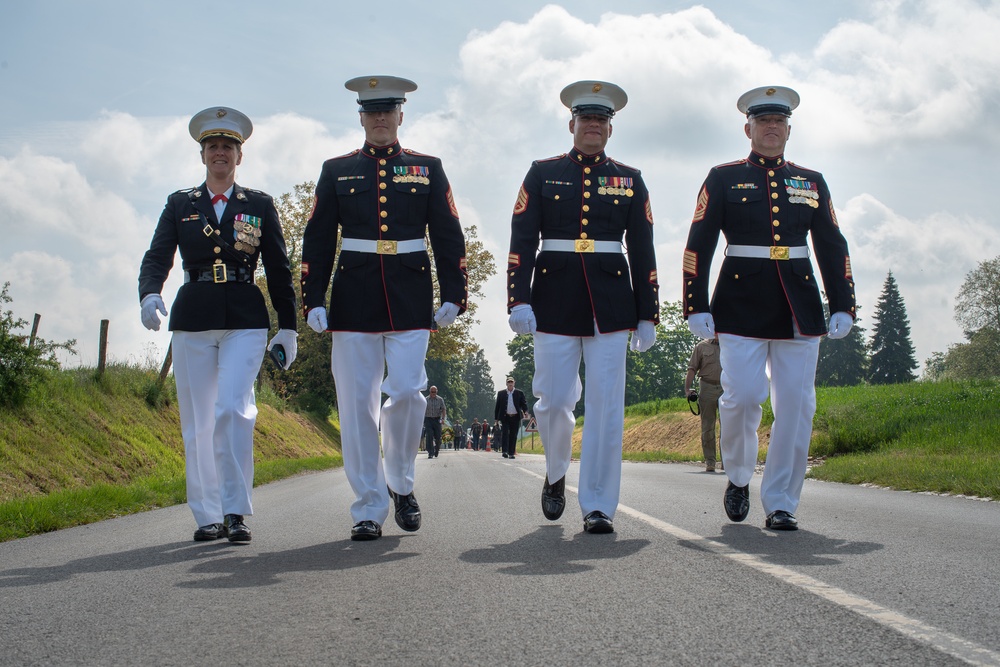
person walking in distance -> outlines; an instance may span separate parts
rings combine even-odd
[[[444,401],[438,394],[437,386],[430,386],[424,415],[425,447],[429,459],[439,457],[442,435],[442,426],[446,416],[446,409]]]
[[[684,389],[689,402],[698,402],[701,428],[701,443],[707,472],[714,472],[716,467],[716,424],[718,401],[722,394],[721,381],[722,368],[719,359],[719,347],[717,337],[703,340],[696,344],[689,359]],[[696,374],[699,378],[700,392],[692,392],[692,384]]]
[[[495,421],[500,423],[502,444],[501,446],[503,458],[515,459],[515,454],[517,435],[520,429],[521,421],[527,413],[528,407],[524,393],[520,390],[515,388],[515,380],[509,376],[506,380],[506,388],[498,391],[495,407]]]

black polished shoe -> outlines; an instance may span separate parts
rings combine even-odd
[[[366,520],[357,523],[352,527],[351,534],[351,540],[356,541],[369,541],[379,539],[382,535],[382,531],[379,524],[370,520]]]
[[[403,530],[409,532],[416,532],[421,526],[421,512],[418,504],[412,492],[406,495],[401,495],[393,492],[390,487],[389,493],[395,504],[395,520],[398,526]]]
[[[736,522],[741,522],[747,517],[750,505],[749,500],[749,485],[741,487],[739,487],[729,481],[724,498],[724,507],[727,515],[730,520]]]
[[[554,521],[560,519],[565,507],[565,476],[553,484],[550,484],[546,475],[541,498],[542,509],[545,517],[549,520]]]
[[[228,538],[230,542],[251,542],[251,533],[249,529],[245,524],[242,515],[234,514],[227,514],[225,517],[225,527],[227,532]]]
[[[227,536],[227,531],[224,525],[220,523],[214,523],[198,527],[194,534],[194,541],[211,541]]]
[[[798,529],[798,523],[794,515],[789,512],[782,510],[777,510],[768,515],[766,519],[766,527],[774,530],[793,531]]]
[[[593,511],[584,516],[584,531],[593,534],[602,534],[614,532],[613,521],[606,515],[599,511]]]

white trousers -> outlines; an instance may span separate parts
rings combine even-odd
[[[254,383],[260,368],[267,340],[267,329],[213,330],[201,332],[174,331],[172,338],[172,355],[182,433],[185,449],[187,500],[198,526],[222,522],[225,514],[252,515],[253,461],[253,434],[257,411],[254,392]]]
[[[415,461],[419,447],[426,403],[422,390],[426,389],[427,379],[424,365],[429,338],[427,329],[385,333],[333,332],[332,337],[331,367],[336,387],[345,473],[356,497],[350,509],[354,523],[369,520],[382,525],[388,516],[390,500],[386,484],[395,492],[404,495],[413,492]],[[381,393],[388,395],[385,403],[379,407]],[[381,454],[379,439],[381,426]]]
[[[797,509],[805,475],[814,414],[816,408],[815,379],[820,337],[799,337],[792,339],[771,340],[719,334],[723,394],[719,402],[721,429],[720,447],[728,479],[738,486],[746,486],[753,475],[758,453],[757,429],[761,420],[763,402],[767,399],[769,386],[774,418],[761,487],[761,501],[766,514],[779,510],[794,513]]]
[[[546,472],[551,483],[557,481],[565,475],[570,465],[575,417],[573,411],[583,392],[579,374],[581,357],[585,363],[586,383],[585,414],[582,437],[579,489],[579,501],[583,516],[598,510],[613,519],[618,505],[621,479],[625,378],[625,359],[628,337],[628,331],[600,334],[595,328],[595,335],[591,337],[578,337],[541,333],[534,334],[534,352],[535,370],[532,389],[538,400],[533,409],[546,458]]]

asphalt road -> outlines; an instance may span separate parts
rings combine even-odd
[[[546,522],[538,503],[545,467],[541,456],[526,454],[510,462],[493,453],[443,451],[437,460],[418,459],[416,493],[425,518],[419,533],[402,533],[389,518],[382,540],[358,543],[349,541],[351,491],[342,470],[293,478],[256,489],[251,544],[193,543],[193,519],[185,505],[0,544],[0,665],[180,665],[203,664],[292,665],[917,665],[1000,664],[1000,614],[996,601],[1000,571],[1000,503],[807,481],[798,515],[803,529],[789,534],[765,531],[754,477],[751,515],[742,525],[728,522],[721,506],[726,477],[683,464],[626,464],[614,535],[585,535],[575,492],[578,464],[570,468],[567,510],[559,522]]]

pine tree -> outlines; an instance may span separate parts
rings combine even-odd
[[[465,425],[471,423],[472,418],[492,417],[497,389],[493,384],[491,367],[485,356],[484,352],[480,347],[475,354],[466,356],[464,362],[463,379],[468,388],[467,409],[462,415]]]
[[[884,283],[882,292],[876,305],[874,316],[875,321],[872,338],[869,347],[871,358],[868,377],[871,384],[888,384],[908,382],[915,380],[914,371],[917,367],[914,348],[910,336],[910,327],[903,300],[894,277],[890,270]]]
[[[825,336],[821,342],[815,383],[819,386],[855,386],[863,383],[866,379],[869,362],[864,336],[865,329],[860,326],[861,318],[857,317],[847,336],[841,339],[831,339]],[[824,303],[825,313],[829,322],[828,306]]]

